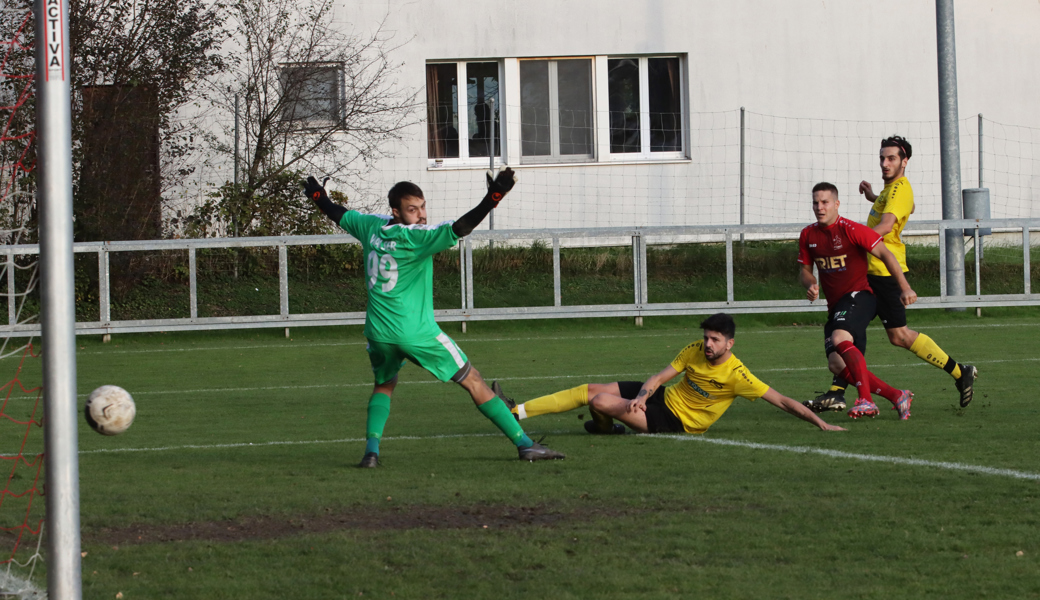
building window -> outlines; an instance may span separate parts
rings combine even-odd
[[[555,60],[523,60],[519,62],[520,92],[521,154],[525,162],[589,160],[593,157],[594,127],[592,74],[592,59],[559,59]]]
[[[456,73],[457,65],[453,64],[433,64],[427,65],[428,146],[429,159],[455,158],[459,157],[459,116],[457,108],[458,92],[458,83]]]
[[[686,85],[682,55],[633,57],[600,55],[593,57],[504,58],[496,61],[441,61],[426,63],[428,159],[430,167],[478,167],[488,163],[487,156],[502,157],[503,152],[512,164],[560,164],[571,163],[669,161],[687,159]],[[501,124],[506,126],[504,140]]]
[[[610,153],[615,154],[682,153],[683,146],[682,84],[679,57],[645,58],[612,58],[608,60],[608,77],[610,136]]]
[[[304,64],[282,64],[279,74],[283,105],[282,110],[283,118],[304,127],[330,126],[342,120],[342,112],[343,66],[338,63],[308,63]]]
[[[427,69],[428,152],[431,159],[468,159],[501,155],[501,142],[499,80],[499,64],[495,62],[428,63]],[[459,111],[460,98],[458,75],[465,72],[465,110]],[[465,138],[460,138],[460,132],[464,132]]]

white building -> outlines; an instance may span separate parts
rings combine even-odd
[[[330,183],[354,196],[381,193],[397,180],[413,180],[426,190],[432,220],[457,217],[481,197],[488,154],[487,99],[494,99],[497,164],[506,163],[520,171],[521,185],[495,213],[495,229],[733,223],[740,222],[741,110],[743,106],[746,223],[810,222],[809,190],[816,181],[829,180],[850,200],[861,178],[881,184],[876,156],[882,136],[905,135],[915,149],[907,172],[917,194],[917,219],[941,218],[935,1],[913,0],[891,3],[844,0],[635,0],[416,1],[340,2],[336,4],[335,25],[364,35],[382,24],[400,46],[392,58],[403,63],[400,87],[425,91],[426,118],[379,168],[382,190],[352,190],[349,182]],[[983,184],[993,190],[993,217],[1040,217],[1040,67],[1040,4],[1033,0],[962,0],[955,4],[963,187],[978,186],[978,113],[984,114]]]

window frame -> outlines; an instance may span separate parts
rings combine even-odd
[[[459,60],[433,59],[425,61],[424,67],[435,64],[455,64],[460,87],[457,102],[466,97],[465,65],[476,62],[494,62],[498,64],[499,98],[501,106],[497,106],[501,137],[498,141],[500,154],[494,158],[496,166],[508,163],[521,167],[569,166],[616,164],[639,164],[689,162],[691,142],[688,76],[688,53],[667,53],[599,55],[562,55],[510,57]],[[521,142],[521,90],[519,62],[526,60],[557,60],[592,59],[591,77],[593,122],[592,155],[581,155],[573,160],[557,156],[523,156]],[[608,62],[615,59],[631,59],[639,61],[640,106],[647,109],[640,112],[640,152],[614,153],[610,151],[610,132]],[[678,59],[681,150],[677,151],[651,151],[649,59]],[[428,169],[463,169],[488,168],[489,157],[468,157],[469,150],[463,133],[469,130],[468,105],[459,112],[459,158],[430,158],[428,138],[424,144]]]
[[[490,166],[490,156],[473,157],[469,156],[469,136],[468,78],[466,66],[471,63],[496,63],[499,86],[498,96],[499,101],[495,108],[499,116],[499,129],[502,134],[497,140],[499,152],[494,158],[496,165],[501,165],[506,144],[505,135],[505,121],[506,111],[502,100],[504,96],[504,72],[502,59],[473,59],[469,60],[427,60],[424,65],[424,78],[427,66],[436,65],[454,64],[456,68],[456,80],[458,84],[458,92],[456,96],[456,109],[458,117],[459,157],[433,158],[429,156],[429,143],[426,144],[426,155],[429,168],[459,168],[486,167]],[[459,106],[464,101],[466,106]]]
[[[597,153],[597,119],[596,56],[567,56],[563,57],[525,57],[516,59],[518,64],[527,61],[547,61],[549,107],[550,155],[523,155],[523,140],[519,138],[519,163],[526,165],[545,165],[583,163],[595,162]],[[561,138],[559,128],[560,118],[558,72],[558,62],[564,60],[588,60],[590,71],[590,112],[592,117],[590,131],[592,137],[589,154],[560,155]],[[518,120],[520,136],[523,128],[521,97],[523,81],[519,81],[520,89],[517,94]]]
[[[638,59],[640,111],[640,151],[623,153],[610,152],[610,141],[609,104],[605,109],[608,116],[604,129],[608,137],[603,146],[606,150],[606,161],[617,162],[679,160],[688,158],[688,111],[684,54],[655,54],[651,55],[610,55],[603,58],[603,75],[606,80],[607,60]],[[681,120],[680,128],[682,147],[679,151],[651,151],[649,75],[649,59],[676,58],[679,62],[678,72],[680,79],[678,88],[680,93],[679,101]],[[604,89],[608,95],[603,98],[609,101],[609,81],[604,80]]]
[[[333,127],[342,123],[344,118],[345,102],[345,64],[340,61],[317,61],[309,62],[279,63],[279,80],[280,92],[284,99],[285,89],[285,79],[282,74],[287,74],[289,70],[303,69],[328,70],[334,72],[333,95],[328,98],[331,105],[328,114],[330,118],[298,117],[289,115],[295,115],[294,108],[312,99],[306,98],[298,98],[290,103],[286,103],[282,108],[281,120],[297,130],[319,129]]]

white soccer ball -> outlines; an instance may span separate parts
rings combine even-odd
[[[106,435],[118,435],[130,427],[136,415],[136,406],[130,394],[122,388],[114,385],[105,385],[94,390],[87,401],[85,407],[85,417],[88,424],[97,432]]]

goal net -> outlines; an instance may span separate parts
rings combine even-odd
[[[39,589],[41,554],[45,508],[43,496],[44,468],[42,417],[41,359],[30,338],[0,338],[0,454],[3,482],[0,486],[0,597],[45,598],[47,593]],[[33,181],[35,163],[34,152],[34,61],[32,44],[33,22],[30,6],[6,4],[0,11],[0,247],[6,251],[0,255],[0,288],[10,324],[33,322],[39,317],[39,303],[36,290],[38,260],[35,254],[15,255],[10,247],[38,241],[34,226],[35,201]]]

